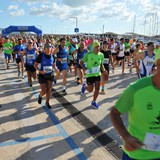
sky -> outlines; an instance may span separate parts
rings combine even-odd
[[[158,27],[160,19],[160,0],[0,0],[0,29],[5,28],[11,25],[25,26],[34,25],[38,28],[42,30],[44,34],[73,34],[76,26],[76,20],[77,20],[80,33],[93,33],[114,32],[119,34],[123,34],[127,32],[132,32],[149,35],[160,33],[160,27]]]

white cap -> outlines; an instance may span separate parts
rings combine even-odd
[[[72,40],[74,43],[78,43],[78,42],[77,38],[72,38]]]
[[[156,42],[155,45],[159,45],[160,47],[160,42]]]

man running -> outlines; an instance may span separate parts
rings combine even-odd
[[[19,78],[22,72],[22,78],[24,78],[23,74],[24,76],[24,64],[21,60],[21,56],[24,49],[24,45],[23,47],[21,38],[18,38],[18,44],[14,46],[13,53],[15,55],[18,71],[18,76]],[[20,68],[21,66],[21,70],[20,72]]]
[[[34,63],[36,59],[36,53],[37,49],[35,47],[34,49],[33,42],[34,41],[30,40],[29,39],[27,47],[22,53],[21,57],[21,61],[23,61],[23,56],[26,56],[26,60],[25,67],[27,72],[28,82],[30,86],[31,88],[32,86],[32,75],[35,81],[36,77],[36,70],[34,66]]]
[[[124,142],[124,151],[123,155],[122,160],[160,160],[160,105],[159,101],[160,95],[160,85],[159,81],[160,77],[160,59],[158,59],[157,64],[157,68],[155,74],[151,76],[143,78],[130,85],[123,93],[118,100],[115,105],[112,109],[110,113],[110,117],[113,124],[119,134],[122,138]],[[121,115],[126,113],[130,114],[129,115],[128,121],[129,125],[127,130],[122,121]]]
[[[142,78],[148,76],[152,74],[152,69],[154,68],[155,60],[154,45],[154,43],[153,42],[149,42],[147,45],[147,51],[141,52],[135,56],[135,62],[134,62],[138,75],[139,78]],[[139,63],[140,61],[140,65]]]
[[[66,90],[67,76],[68,65],[67,61],[68,53],[68,48],[64,45],[66,45],[66,40],[65,38],[61,38],[60,40],[60,44],[54,51],[54,55],[56,56],[57,62],[56,60],[56,65],[58,70],[56,74],[57,74],[57,78],[61,77],[60,76],[60,73],[62,73],[62,80],[63,78],[62,87],[62,91],[60,93],[61,95],[65,95],[67,94]]]
[[[96,41],[94,42],[93,43],[93,51],[89,52],[84,56],[80,62],[80,64],[85,72],[86,72],[86,79],[87,85],[85,84],[82,85],[81,93],[84,94],[85,90],[92,92],[94,88],[95,90],[94,89],[93,101],[91,103],[92,106],[98,109],[100,107],[96,102],[97,98],[99,94],[101,75],[101,70],[103,71],[106,76],[108,76],[108,72],[105,69],[103,65],[104,60],[104,56],[100,51],[100,43]],[[83,64],[86,63],[86,66]]]
[[[3,43],[4,57],[5,55],[6,65],[6,69],[9,69],[9,65],[11,58],[13,46],[11,42],[9,42],[9,38],[8,35],[5,39],[5,42]]]

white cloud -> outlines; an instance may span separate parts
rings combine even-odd
[[[8,10],[11,10],[16,9],[14,10],[18,9],[19,5],[18,4],[16,5],[10,5],[8,6]]]
[[[9,12],[9,15],[12,16],[23,16],[25,13],[23,9],[18,9],[17,11]]]

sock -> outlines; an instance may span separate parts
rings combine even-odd
[[[102,86],[102,90],[104,91],[104,86]]]

